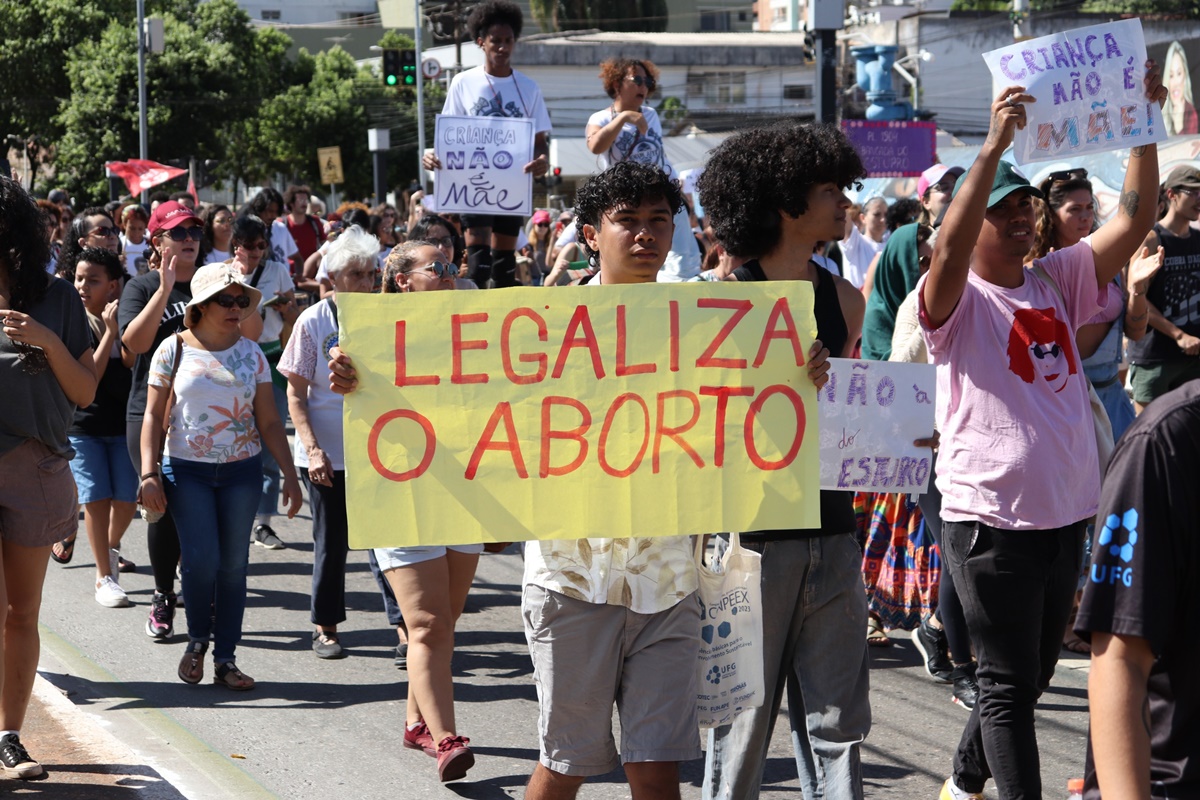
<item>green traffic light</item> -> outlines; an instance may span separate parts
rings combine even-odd
[[[386,81],[389,86],[397,84],[397,79],[395,75],[389,75],[386,77]]]

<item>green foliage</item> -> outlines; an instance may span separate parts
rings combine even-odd
[[[410,37],[394,29],[388,29],[378,43],[378,46],[383,49],[411,49],[415,48],[415,41]]]
[[[1029,9],[1035,13],[1041,11],[1063,11],[1100,14],[1133,14],[1177,18],[1200,19],[1200,0],[1081,0],[1030,0]],[[952,11],[995,12],[1010,12],[1012,8],[1011,0],[954,0]]]

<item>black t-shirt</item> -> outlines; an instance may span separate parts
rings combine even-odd
[[[150,363],[154,353],[163,340],[182,330],[186,305],[191,299],[190,283],[177,280],[173,287],[150,349],[137,356],[132,372],[132,389],[129,396],[125,419],[130,422],[139,422],[144,414],[147,398],[147,385]],[[120,332],[123,336],[127,328],[145,307],[160,285],[160,273],[155,270],[135,277],[127,283],[122,293],[118,316]]]
[[[1200,302],[1200,232],[1191,229],[1187,237],[1176,236],[1158,223],[1154,229],[1164,250],[1164,264],[1152,279],[1147,292],[1147,300],[1165,317],[1189,335],[1200,336],[1200,318],[1194,312]],[[1148,365],[1172,361],[1189,360],[1195,357],[1185,355],[1172,338],[1148,326],[1145,337],[1129,344],[1130,358],[1133,364]]]
[[[789,529],[749,532],[742,533],[742,539],[749,542],[850,533],[855,531],[856,523],[853,507],[853,493],[823,490],[819,494],[821,527],[812,529]],[[815,264],[818,279],[814,289],[814,314],[817,325],[817,336],[833,355],[843,353],[848,337],[848,329],[841,309],[834,277],[829,271]],[[767,280],[759,262],[752,260],[742,265],[732,273],[741,281],[763,281]]]
[[[1087,640],[1093,631],[1145,638],[1156,657],[1148,684],[1151,720],[1151,780],[1153,797],[1200,798],[1200,682],[1197,678],[1200,646],[1193,624],[1200,616],[1200,493],[1197,489],[1197,466],[1200,462],[1200,382],[1191,382],[1157,399],[1124,433],[1106,472],[1097,519],[1092,559],[1075,628]],[[1085,799],[1096,800],[1100,797],[1089,747]]]
[[[125,413],[132,386],[132,371],[123,364],[120,357],[110,355],[107,366],[98,383],[95,399],[90,406],[76,410],[73,426],[67,431],[71,435],[82,435],[98,437],[124,437],[126,433]],[[93,351],[99,346],[99,339],[92,329],[91,338]]]

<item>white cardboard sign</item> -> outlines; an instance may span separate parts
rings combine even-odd
[[[436,119],[435,152],[442,165],[436,175],[436,209],[441,212],[527,216],[532,213],[532,175],[524,172],[525,165],[533,160],[534,135],[532,119],[524,118],[437,115]]]
[[[1140,19],[1129,19],[1090,26],[1013,44],[982,55],[997,87],[1023,86],[1038,102],[1026,105],[1026,128],[1016,131],[1012,154],[1018,164],[1135,147],[1165,141],[1168,137],[1159,105],[1146,99],[1144,79],[1147,54]]]
[[[934,365],[830,358],[829,382],[818,393],[821,464],[820,489],[889,493],[921,494],[927,491],[932,453],[929,448],[914,447],[913,440],[932,436],[934,431],[936,374]]]

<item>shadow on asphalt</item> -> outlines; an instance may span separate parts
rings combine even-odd
[[[43,763],[46,773],[38,779],[17,782],[5,781],[4,795],[14,791],[22,797],[45,797],[57,800],[127,800],[133,792],[145,792],[158,800],[188,800],[185,796],[168,783],[158,772],[147,766],[120,764],[63,764]],[[98,775],[108,776],[104,780],[112,781],[113,785],[103,785],[95,780]]]
[[[897,638],[894,632],[891,640],[893,644],[889,647],[876,647],[868,646],[870,669],[893,669],[923,666],[923,659],[909,638]],[[906,633],[900,634],[907,637]]]

